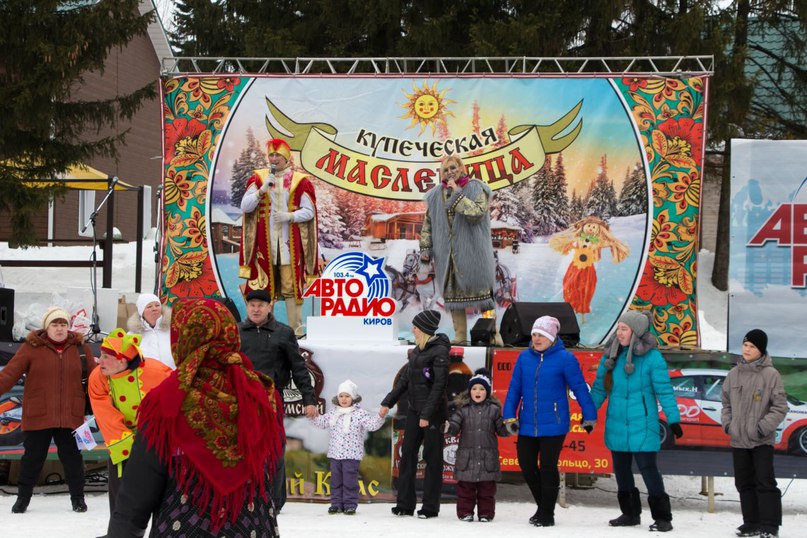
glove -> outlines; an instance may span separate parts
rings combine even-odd
[[[447,434],[448,434],[450,427],[450,423],[447,421],[445,421],[443,425],[442,432],[442,433]]]
[[[519,430],[519,422],[515,419],[508,419],[504,421],[506,431],[511,435],[517,435]]]
[[[274,181],[274,177],[275,176],[271,175],[266,178],[266,179],[261,186],[259,190],[261,194],[265,194],[271,187],[270,186]]]
[[[281,211],[273,211],[272,216],[273,221],[277,223],[282,223],[290,221],[293,219],[293,213],[289,212]]]
[[[586,431],[587,434],[591,434],[596,424],[596,420],[583,420],[585,421],[581,421],[582,428]]]
[[[674,435],[676,439],[680,439],[683,435],[683,431],[679,423],[674,423],[669,425],[670,428]]]

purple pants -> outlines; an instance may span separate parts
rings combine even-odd
[[[341,460],[330,458],[331,475],[330,482],[330,490],[331,506],[343,509],[356,508],[358,503],[359,487],[359,479],[358,475],[360,460]]]
[[[476,482],[458,481],[456,485],[457,504],[456,507],[458,517],[474,514],[474,508],[476,505],[478,517],[485,517],[493,519],[495,515],[495,497],[497,486],[496,481],[486,481]]]

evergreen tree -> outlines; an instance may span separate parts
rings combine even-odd
[[[347,240],[353,237],[362,237],[368,211],[367,203],[370,198],[344,189],[334,188],[335,200],[340,209],[342,218],[345,225],[342,239]]]
[[[532,229],[535,235],[546,236],[555,232],[555,217],[553,212],[554,204],[554,178],[551,165],[551,157],[546,155],[544,164],[536,174],[533,183],[532,197],[533,217],[533,225]]]
[[[556,206],[555,221],[556,231],[562,230],[568,227],[571,222],[569,208],[568,186],[567,182],[564,162],[562,152],[556,157],[554,172],[554,190],[556,198]]]
[[[621,190],[618,203],[618,215],[623,216],[642,214],[647,212],[647,185],[643,169],[638,162],[632,169],[627,171],[625,181]]]
[[[572,196],[570,202],[570,225],[581,219],[585,216],[585,203],[582,197],[578,196],[576,190],[572,192]]]
[[[332,188],[319,181],[316,187],[319,242],[322,247],[331,248],[343,248],[342,237],[344,238],[345,226],[341,216],[341,211],[335,200]]]
[[[265,152],[256,138],[252,129],[250,127],[247,132],[247,144],[242,150],[232,168],[230,204],[235,207],[240,207],[241,201],[246,190],[246,182],[252,175],[255,170],[268,168],[268,162]]]
[[[91,71],[102,71],[106,57],[112,48],[125,46],[133,37],[145,34],[154,12],[141,16],[138,10],[139,0],[123,0],[91,2],[61,2],[52,0],[32,2],[0,2],[0,19],[6,22],[0,38],[0,189],[0,211],[11,213],[11,241],[22,246],[34,245],[37,241],[30,218],[42,211],[51,196],[63,196],[64,187],[30,188],[24,181],[33,178],[50,178],[63,173],[73,165],[87,162],[96,157],[116,157],[126,132],[116,135],[97,135],[122,120],[131,119],[144,101],[156,96],[156,84],[150,84],[131,93],[100,101],[78,101],[71,98],[71,93],[82,81],[82,75]]]
[[[520,213],[522,205],[516,192],[516,186],[510,186],[498,190],[493,193],[492,200],[490,204],[490,213],[491,219],[501,221],[510,224],[519,224],[520,217]]]
[[[593,215],[601,218],[607,220],[616,214],[617,206],[616,192],[612,181],[609,179],[607,169],[607,158],[604,154],[601,159],[601,164],[599,173],[592,186],[591,193],[586,202],[586,207],[585,211],[586,215]]]

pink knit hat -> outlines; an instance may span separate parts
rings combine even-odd
[[[553,343],[560,329],[560,323],[558,319],[550,316],[541,316],[534,322],[531,333],[533,335],[540,334],[552,341]]]

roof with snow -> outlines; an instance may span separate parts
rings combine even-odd
[[[496,220],[491,220],[491,229],[508,229],[517,231],[521,231],[522,227],[516,224],[511,224],[507,222]]]
[[[419,216],[424,215],[424,212],[400,212],[398,213],[387,214],[381,213],[373,214],[369,216],[369,220],[373,222],[386,222],[395,218],[402,216]]]
[[[214,207],[211,212],[211,217],[210,221],[213,223],[219,223],[234,226],[242,226],[242,217],[240,216],[236,219],[234,219],[228,215],[225,211],[218,207]]]

